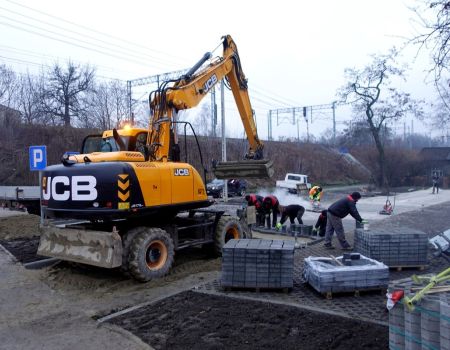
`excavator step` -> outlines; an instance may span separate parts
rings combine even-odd
[[[242,178],[270,178],[274,175],[273,162],[270,160],[256,160],[234,161],[218,162],[216,166],[213,171],[217,179],[221,179]]]

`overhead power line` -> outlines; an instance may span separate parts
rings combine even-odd
[[[18,20],[14,18],[8,17],[3,15],[2,17],[15,22],[19,23],[23,25],[27,25],[38,29],[51,32],[53,34],[57,34],[61,36],[65,36],[71,39],[75,40],[79,40],[84,43],[91,45],[95,45],[102,48],[107,50],[111,50],[116,52],[147,61],[152,61],[158,64],[166,64],[167,62],[137,51],[132,49],[125,48],[122,46],[100,39],[94,37],[90,35],[81,33],[77,31],[69,29],[37,19],[15,11],[10,10],[0,6],[0,9],[7,11],[15,15],[20,16],[32,21],[54,28],[80,36],[80,37],[84,39],[79,39],[72,37],[67,36],[61,33],[55,33],[54,31],[50,31],[44,28],[31,25],[27,22],[23,22]],[[83,40],[87,38],[98,43],[94,43]],[[108,45],[106,46],[97,44],[99,43]]]
[[[110,34],[102,32],[86,26],[68,20],[48,13],[42,11],[11,0],[4,0],[16,6],[22,7],[33,12],[38,13],[47,17],[52,18],[57,20],[74,26],[77,28],[81,28],[88,31],[101,35],[108,38],[122,42],[135,47],[139,47],[142,49],[150,51],[180,60],[184,61],[184,59],[180,57],[161,51],[150,48],[141,44],[136,43],[119,37],[114,36]]]

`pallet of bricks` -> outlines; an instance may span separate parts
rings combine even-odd
[[[389,268],[384,264],[356,253],[348,253],[343,256],[335,258],[321,257],[309,257],[305,259],[303,273],[303,277],[314,289],[328,298],[331,298],[334,293],[345,293],[352,292],[356,295],[361,291],[368,291],[379,290],[384,292],[387,288],[389,283]]]
[[[355,237],[354,250],[369,258],[382,262],[391,268],[415,267],[424,268],[427,264],[428,240],[426,233],[416,230],[408,228],[398,228],[392,227],[388,229],[371,229],[369,232],[362,229],[355,229]]]
[[[241,239],[239,240],[230,240],[224,245],[222,253],[222,263],[221,286],[224,288],[248,288],[257,290],[262,289],[289,289],[293,287],[294,255],[294,241],[253,239]]]
[[[450,350],[450,291],[426,294],[417,304],[413,309],[408,308],[404,303],[404,299],[397,302],[389,311],[389,347],[393,350],[413,350],[417,349],[446,350]],[[406,296],[412,297],[423,285],[419,286],[415,285],[412,280],[408,279],[407,280],[395,281],[388,287],[390,292],[402,290]],[[450,280],[446,285],[450,288]]]

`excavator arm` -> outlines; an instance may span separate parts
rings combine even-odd
[[[258,136],[248,92],[247,81],[242,70],[237,48],[230,35],[223,36],[223,56],[215,58],[204,68],[198,71],[203,64],[211,58],[211,53],[206,53],[201,60],[186,73],[177,80],[166,82],[156,91],[150,95],[150,106],[152,117],[148,141],[150,159],[162,161],[175,160],[172,152],[177,143],[176,136],[176,112],[197,106],[210,90],[222,79],[226,79],[232,91],[249,143],[249,149],[244,158],[254,160],[250,162],[234,162],[230,164],[219,163],[218,166],[230,170],[226,175],[219,172],[220,177],[238,177],[251,177],[272,176],[273,172],[271,162],[263,161],[263,144]],[[257,167],[260,171],[254,171]],[[170,87],[168,83],[173,83]]]

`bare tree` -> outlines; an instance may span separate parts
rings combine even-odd
[[[44,112],[60,118],[65,126],[70,126],[73,117],[77,118],[83,115],[83,113],[87,113],[83,99],[84,95],[93,88],[95,74],[95,70],[87,65],[85,66],[78,66],[69,61],[65,70],[59,64],[55,64],[51,71],[48,74],[48,83],[45,90],[44,108]]]
[[[412,8],[421,27],[419,34],[410,40],[413,44],[418,44],[420,48],[427,47],[431,49],[431,53],[434,64],[434,69],[436,81],[440,78],[442,71],[450,69],[450,47],[449,43],[450,39],[450,2],[447,0],[418,0],[415,7]]]
[[[124,119],[126,119],[127,112],[127,100],[126,87],[121,81],[111,81],[97,84],[94,89],[88,95],[86,100],[89,107],[89,113],[82,117],[80,121],[83,127],[93,127],[103,129],[101,130],[111,129],[119,126]]]
[[[383,187],[387,186],[386,167],[386,158],[382,136],[383,128],[386,122],[397,120],[403,117],[407,114],[411,113],[417,116],[421,116],[420,102],[413,100],[408,93],[402,92],[392,86],[392,78],[404,78],[404,68],[399,68],[394,59],[397,53],[393,48],[388,55],[373,55],[371,63],[361,70],[353,69],[346,69],[345,72],[347,83],[340,89],[339,94],[343,101],[352,104],[354,114],[357,120],[364,120],[367,124],[374,140],[378,155],[378,161],[379,173],[377,177],[378,184]]]
[[[14,71],[4,65],[0,65],[0,103],[7,107],[13,107],[14,95],[17,85],[17,77]]]
[[[27,124],[46,123],[45,116],[41,108],[41,101],[44,91],[44,85],[43,76],[33,76],[28,73],[25,75],[21,76],[16,98],[17,100],[17,105],[22,115],[22,120]]]

